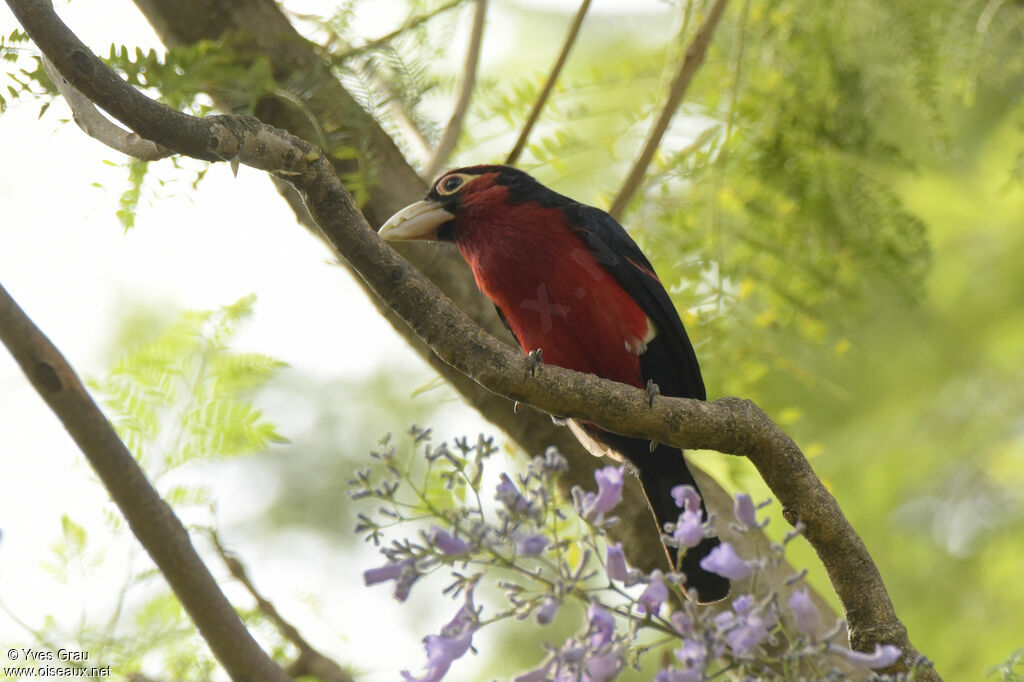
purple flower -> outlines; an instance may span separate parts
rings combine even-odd
[[[694,547],[701,542],[704,536],[703,532],[702,513],[699,509],[695,510],[686,510],[680,515],[672,536],[684,547]]]
[[[711,550],[707,556],[700,561],[700,565],[703,569],[733,580],[740,580],[747,577],[753,571],[752,567],[738,556],[729,542],[723,542]]]
[[[589,492],[583,498],[583,514],[586,519],[591,520],[612,510],[621,500],[624,479],[622,467],[614,467],[608,466],[594,472],[598,487],[597,493]]]
[[[725,638],[730,647],[737,656],[745,656],[752,653],[769,635],[770,630],[775,624],[775,617],[769,614],[752,614],[747,617],[738,619],[738,624],[725,632]]]
[[[695,510],[700,508],[700,497],[695,488],[689,485],[680,485],[672,488],[670,492],[677,506],[686,510]]]
[[[607,573],[610,578],[615,580],[624,581],[628,579],[628,569],[622,549],[621,542],[607,545],[606,565]]]
[[[591,603],[588,608],[587,615],[589,622],[589,626],[588,631],[591,635],[590,644],[592,648],[596,649],[610,642],[614,633],[615,626],[614,619],[611,615],[597,603]]]
[[[681,670],[673,668],[667,668],[658,672],[654,679],[654,682],[700,682],[703,678],[702,670],[692,669]]]
[[[382,582],[397,579],[406,565],[407,561],[400,562],[390,562],[382,566],[364,571],[364,582],[367,587]]]
[[[428,635],[424,640],[427,653],[427,669],[423,677],[415,678],[407,670],[401,673],[405,682],[439,682],[447,672],[452,662],[466,653],[472,644],[472,636],[478,625],[475,609],[472,600],[472,591],[467,594],[466,603],[449,623],[443,627],[440,635]]]
[[[793,592],[788,600],[788,604],[793,614],[796,627],[803,634],[809,637],[814,637],[819,629],[821,622],[820,614],[808,592],[807,588]]]
[[[436,526],[431,527],[431,543],[446,556],[454,556],[467,553],[471,547],[469,543],[451,534]]]
[[[527,511],[529,507],[529,502],[524,498],[515,484],[506,473],[501,473],[501,480],[497,486],[495,498],[503,504],[510,515],[520,515]]]
[[[747,529],[757,528],[756,509],[750,496],[744,493],[738,493],[735,498],[734,507],[734,515]]]
[[[742,614],[750,610],[754,604],[753,596],[749,594],[744,594],[736,598],[732,603],[733,610],[738,614]]]
[[[515,531],[511,534],[516,543],[518,555],[526,557],[533,557],[538,556],[543,553],[550,543],[547,537],[542,534],[526,534]]]
[[[662,605],[667,599],[669,594],[668,589],[663,580],[663,575],[660,570],[656,570],[652,573],[649,585],[639,597],[639,610],[652,616],[658,613]]]
[[[676,631],[683,635],[688,635],[693,633],[694,629],[694,624],[693,619],[682,610],[677,610],[670,614],[669,619]]]
[[[868,653],[857,651],[852,651],[842,646],[834,644],[828,644],[828,650],[841,655],[851,664],[872,669],[885,668],[897,662],[902,656],[902,652],[898,647],[888,644],[876,644],[874,652]]]
[[[549,596],[545,598],[541,605],[537,610],[535,615],[536,621],[539,625],[546,625],[552,622],[560,605],[557,600]]]
[[[585,666],[587,674],[585,678],[592,682],[607,682],[615,678],[624,665],[624,652],[622,646],[617,646],[602,654],[593,654],[587,658]]]
[[[542,470],[551,473],[562,472],[568,470],[568,463],[565,457],[560,453],[556,447],[550,446],[546,450],[544,455],[535,457],[534,462],[538,464]]]
[[[703,669],[707,654],[706,646],[702,641],[685,637],[682,646],[673,652],[679,661],[685,664],[689,668],[701,670]]]
[[[416,570],[414,560],[410,558],[402,561],[388,563],[380,567],[364,571],[364,583],[368,586],[395,579],[395,587],[393,593],[394,598],[401,602],[407,598],[413,584],[420,576],[419,572]]]

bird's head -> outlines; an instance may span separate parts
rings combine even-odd
[[[445,173],[433,184],[425,199],[409,205],[392,216],[379,230],[379,235],[386,240],[415,240],[456,241],[462,232],[477,225],[492,223],[510,207],[536,201],[548,203],[555,199],[565,199],[546,188],[526,173],[508,166],[494,165],[481,165],[455,169]]]

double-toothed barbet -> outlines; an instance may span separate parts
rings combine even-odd
[[[706,400],[705,388],[694,350],[672,301],[647,258],[619,223],[607,213],[554,192],[523,172],[507,166],[485,165],[454,169],[438,179],[425,198],[396,213],[379,231],[387,240],[431,240],[454,243],[470,266],[480,290],[490,298],[524,352],[541,349],[543,362],[644,388],[653,382],[663,395]],[[577,435],[594,440],[622,456],[635,467],[659,527],[677,520],[680,511],[669,491],[681,484],[697,486],[679,449],[659,444],[651,451],[650,441],[605,432],[590,425],[576,425]],[[709,536],[686,552],[680,566],[687,577],[687,588],[696,589],[700,602],[723,599],[730,592],[728,579],[702,569],[699,563],[720,541]],[[668,547],[669,558],[675,561],[676,549]]]

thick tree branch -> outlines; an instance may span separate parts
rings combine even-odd
[[[37,391],[58,417],[87,458],[127,520],[132,531],[157,565],[215,655],[235,681],[261,680],[288,682],[290,678],[255,642],[192,545],[187,532],[170,507],[163,501],[69,365],[53,345],[0,285],[0,337]]]
[[[574,18],[560,52],[555,63],[534,103],[523,127],[505,162],[508,166],[515,164],[524,148],[531,132],[539,117],[550,95],[575,42],[592,0],[583,0]]]
[[[853,647],[868,650],[876,643],[893,643],[907,654],[894,671],[921,659],[895,614],[876,565],[830,493],[821,484],[796,444],[752,402],[728,397],[708,403],[687,399],[658,397],[652,406],[647,392],[556,367],[546,367],[534,376],[530,361],[481,329],[419,272],[377,237],[336,175],[328,160],[303,140],[254,121],[229,117],[195,119],[157,104],[123,82],[87,52],[56,16],[46,1],[7,0],[30,36],[75,85],[118,119],[153,141],[187,154],[194,149],[201,158],[237,159],[242,163],[267,170],[291,183],[301,194],[311,215],[326,238],[385,304],[404,320],[438,357],[493,392],[559,416],[583,419],[615,433],[652,439],[683,448],[701,448],[748,456],[783,506],[788,521],[804,525],[804,534],[822,561],[845,609]],[[918,679],[939,679],[933,669],[919,671]],[[154,121],[140,121],[141,112],[152,112]]]
[[[667,98],[655,121],[649,131],[641,149],[608,212],[616,219],[620,219],[632,197],[640,186],[644,176],[683,98],[694,75],[703,61],[715,29],[723,13],[728,0],[715,0],[703,24],[698,30],[686,51],[685,56],[671,84]]]
[[[487,0],[475,0],[475,7],[467,52],[465,57],[459,92],[454,107],[452,115],[433,154],[426,163],[421,174],[428,181],[432,180],[447,163],[458,142],[476,81],[487,9]]]

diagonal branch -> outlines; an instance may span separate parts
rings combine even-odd
[[[703,24],[698,30],[686,51],[685,56],[670,86],[668,97],[648,133],[641,150],[608,211],[615,219],[620,219],[627,205],[642,183],[645,174],[697,70],[703,61],[706,51],[716,27],[723,13],[728,0],[716,0]]]
[[[261,680],[288,682],[290,678],[259,646],[245,627],[194,548],[185,529],[170,507],[161,498],[67,362],[42,332],[36,327],[4,289],[0,285],[0,337],[36,390],[58,417],[87,458],[127,520],[133,532],[157,565],[217,658],[234,680]]]
[[[324,682],[353,682],[352,676],[341,667],[337,662],[322,654],[306,640],[295,626],[284,618],[273,604],[259,593],[252,581],[245,566],[237,556],[225,548],[218,533],[213,529],[209,529],[209,535],[214,546],[232,576],[241,583],[255,600],[258,608],[277,628],[282,635],[298,649],[299,654],[295,661],[288,666],[288,673],[295,678],[313,676]]]
[[[904,671],[922,659],[895,613],[878,570],[863,543],[796,444],[752,402],[728,397],[711,402],[659,397],[652,402],[647,391],[552,366],[535,374],[532,362],[485,332],[373,232],[325,156],[301,139],[251,119],[223,116],[197,119],[157,103],[130,87],[80,44],[45,0],[6,0],[30,36],[72,83],[116,118],[145,137],[177,151],[205,159],[231,159],[274,174],[295,186],[324,237],[388,307],[405,321],[439,358],[494,393],[563,417],[583,419],[612,432],[649,439],[682,448],[710,449],[748,457],[781,503],[788,521],[804,526],[804,534],[820,558],[844,607],[853,648],[869,650],[877,643],[892,643],[906,654],[889,672]],[[43,391],[53,387],[49,369],[39,379],[31,362],[25,369]],[[932,668],[917,670],[918,680],[940,680]]]
[[[514,165],[524,148],[531,132],[539,117],[550,95],[573,46],[578,36],[580,29],[591,4],[591,0],[583,0],[574,18],[559,55],[541,91],[536,99],[525,123],[505,162],[509,165]]]
[[[465,58],[460,88],[451,118],[431,158],[427,161],[421,174],[429,183],[447,163],[458,142],[475,85],[480,56],[488,0],[476,0],[476,4],[467,52]]]

